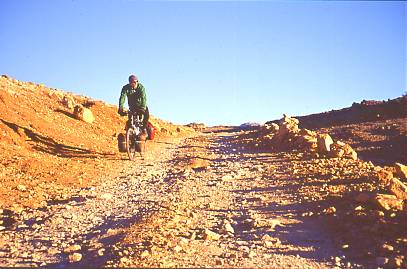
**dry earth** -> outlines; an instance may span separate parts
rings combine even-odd
[[[387,183],[397,174],[393,165],[396,161],[406,164],[406,123],[405,104],[377,118],[377,106],[372,109],[373,120],[364,109],[363,119],[353,116],[358,122],[343,121],[343,114],[314,115],[315,123],[311,118],[300,118],[300,124],[319,132],[330,133],[334,140],[341,139],[353,147],[360,158],[330,157],[290,145],[291,138],[281,145],[274,145],[278,132],[264,134],[264,129],[241,130],[237,128],[216,127],[201,133],[154,118],[158,133],[157,139],[149,142],[147,156],[130,163],[125,155],[117,152],[116,135],[123,131],[124,119],[117,116],[116,107],[94,100],[36,84],[17,81],[3,76],[0,80],[1,180],[0,266],[95,267],[162,267],[299,268],[355,268],[406,267],[407,235],[405,229],[407,214],[402,199],[397,197],[379,203],[375,195],[392,194]],[[92,124],[75,119],[72,106],[66,103],[67,96],[91,110],[96,119]],[[328,122],[321,121],[333,116]]]

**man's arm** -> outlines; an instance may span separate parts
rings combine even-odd
[[[121,93],[119,101],[119,112],[121,109],[122,111],[124,107],[124,103],[126,98],[126,90],[124,86],[121,91]]]
[[[146,107],[146,95],[144,86],[140,84],[140,105],[145,111]]]

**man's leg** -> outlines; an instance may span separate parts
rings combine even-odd
[[[144,114],[143,124],[144,128],[147,128],[147,124],[149,120],[149,110],[147,106]]]
[[[126,132],[127,130],[130,126],[130,122],[131,118],[130,113],[128,113],[128,120],[126,121],[125,130]]]

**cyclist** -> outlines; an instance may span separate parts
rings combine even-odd
[[[129,84],[124,85],[122,88],[120,97],[119,102],[119,107],[118,112],[121,116],[125,116],[126,114],[124,111],[124,103],[127,95],[128,100],[128,104],[130,112],[144,113],[143,122],[143,130],[146,130],[148,119],[149,121],[149,113],[148,108],[146,105],[146,95],[144,86],[140,83],[135,75],[130,75],[128,81],[129,79]],[[130,123],[130,113],[128,120],[126,124],[126,130]]]

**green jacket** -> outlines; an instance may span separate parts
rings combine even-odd
[[[138,85],[136,89],[132,89],[130,85],[130,84],[123,86],[120,97],[119,102],[119,108],[123,109],[124,103],[127,95],[128,101],[128,105],[130,110],[134,110],[136,108],[141,108],[145,110],[146,108],[146,95],[144,86],[140,83],[138,83]]]

